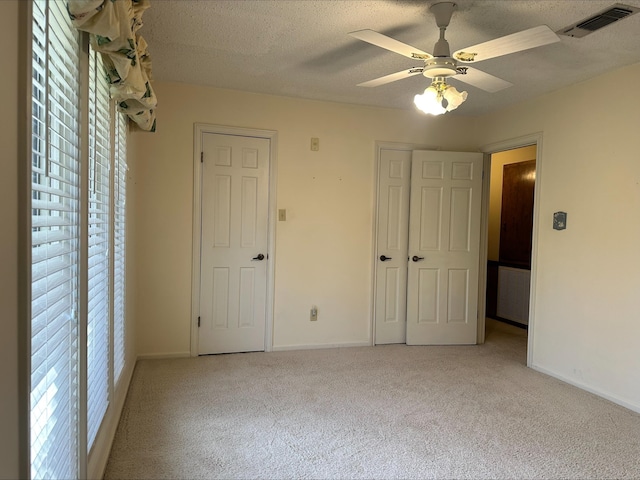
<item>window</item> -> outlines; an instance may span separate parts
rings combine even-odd
[[[110,303],[109,291],[111,274],[110,261],[110,201],[111,132],[109,87],[104,77],[104,68],[101,56],[91,49],[89,56],[89,147],[88,218],[88,295],[87,344],[88,410],[88,449],[92,446],[109,403]]]
[[[63,2],[37,2],[33,3],[32,91],[32,203],[31,380],[30,396],[31,448],[31,474],[33,478],[75,478],[77,474],[79,399],[78,383],[79,327],[79,209],[79,130],[80,52],[78,36],[69,24]]]
[[[113,324],[114,333],[113,337],[114,383],[119,381],[125,362],[125,302],[126,296],[125,292],[126,264],[126,177],[127,173],[126,152],[126,138],[127,130],[126,117],[122,114],[117,114],[116,119],[114,173],[114,204],[113,208],[114,216],[114,257]]]
[[[126,153],[127,118],[115,111],[100,54],[83,52],[81,37],[70,22],[65,2],[56,0],[32,0],[31,5],[32,18],[31,179],[31,307],[30,454],[32,478],[78,478],[86,470],[87,454],[95,443],[110,405],[114,389],[125,367]]]

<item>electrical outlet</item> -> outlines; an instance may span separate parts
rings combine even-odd
[[[278,217],[279,221],[286,221],[286,209],[279,209],[278,212]]]
[[[310,311],[310,321],[317,321],[318,314],[318,310],[316,306],[312,306],[311,310]]]
[[[315,137],[311,138],[311,151],[319,151],[319,138]]]

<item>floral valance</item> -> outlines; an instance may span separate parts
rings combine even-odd
[[[89,33],[91,45],[94,50],[101,53],[110,85],[111,96],[115,100],[119,110],[125,113],[141,129],[147,131],[155,131],[157,100],[150,83],[151,73],[151,63],[147,49],[147,42],[137,33],[142,24],[141,16],[149,6],[149,0],[69,0],[67,5],[72,22],[77,29]]]

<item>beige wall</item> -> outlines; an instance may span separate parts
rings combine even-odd
[[[415,113],[252,94],[187,85],[156,83],[161,104],[157,134],[134,134],[131,145],[138,169],[135,187],[137,298],[138,353],[144,355],[188,354],[190,338],[193,122],[277,130],[279,135],[277,205],[288,210],[288,222],[277,222],[274,347],[364,343],[370,340],[371,273],[375,156],[375,140],[409,142],[453,150],[474,150],[496,143],[542,131],[541,161],[537,166],[537,182],[542,182],[539,201],[539,229],[533,233],[538,249],[535,291],[532,359],[533,366],[640,411],[640,360],[635,339],[640,335],[638,286],[640,282],[640,223],[635,220],[640,209],[640,164],[634,140],[640,120],[640,98],[601,95],[601,84],[615,84],[617,91],[633,91],[640,77],[639,64],[479,119],[459,117],[423,117]],[[553,211],[568,211],[568,229],[560,232],[551,229]],[[311,323],[307,318],[311,304],[319,306],[319,322]],[[320,152],[309,152],[310,137],[320,137]]]
[[[2,207],[0,211],[0,261],[1,268],[0,281],[0,377],[1,381],[0,408],[0,478],[16,478],[20,477],[18,447],[19,430],[18,387],[18,238],[18,128],[18,51],[15,47],[18,43],[18,1],[2,1],[0,5],[0,45],[11,46],[3,52],[3,73],[0,78],[0,141],[2,172],[0,176],[0,192],[2,192]]]
[[[539,132],[543,135],[536,180],[539,184],[539,228],[533,234],[537,245],[537,275],[535,287],[533,336],[533,365],[537,368],[616,400],[640,411],[640,358],[638,346],[640,335],[640,223],[640,158],[637,139],[640,122],[640,96],[634,94],[640,82],[640,63],[483,118],[478,127],[483,142],[488,144]],[[552,230],[552,213],[559,210],[568,212],[566,231]],[[613,93],[603,96],[603,85]]]
[[[499,261],[499,255],[502,196],[503,168],[507,164],[523,162],[536,159],[536,146],[533,145],[525,147],[519,148],[496,153],[491,156],[490,189],[489,208],[488,243],[488,260]]]
[[[195,122],[274,130],[278,131],[278,149],[277,206],[287,209],[287,222],[277,222],[276,238],[274,347],[311,346],[370,342],[370,319],[375,150],[375,141],[411,142],[451,150],[472,148],[476,143],[469,134],[459,135],[459,131],[472,132],[473,120],[453,117],[429,118],[415,112],[312,101],[158,82],[154,85],[162,106],[158,111],[158,131],[154,134],[133,134],[131,154],[137,161],[136,200],[138,295],[138,352],[143,355],[188,354],[190,346],[193,174],[193,126]],[[320,152],[310,152],[310,137],[320,138]],[[319,321],[309,322],[311,305],[318,305]]]

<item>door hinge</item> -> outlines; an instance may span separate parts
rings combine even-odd
[[[198,327],[200,327],[201,323],[201,317],[198,317]]]
[[[201,152],[201,163],[203,163],[204,153],[205,152]]]

